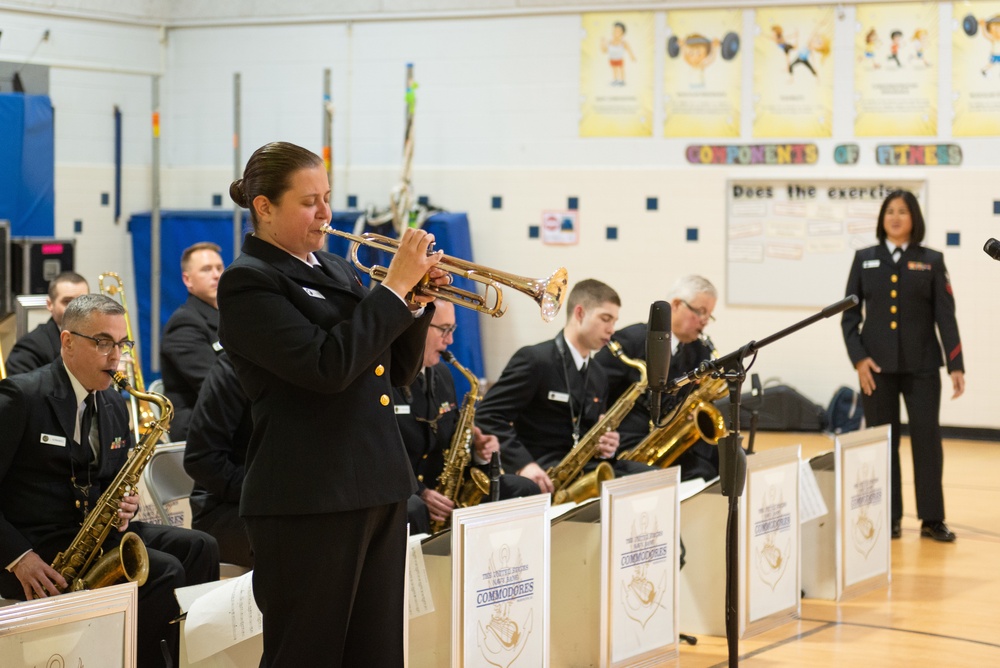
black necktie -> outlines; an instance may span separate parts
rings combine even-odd
[[[893,251],[892,256],[894,263],[898,263],[902,253],[902,249],[901,248],[897,248]]]
[[[96,461],[97,457],[97,444],[99,440],[97,435],[98,427],[96,416],[95,394],[89,393],[85,399],[85,408],[82,415],[80,425],[80,439],[81,445],[85,445],[90,449],[92,456],[91,461]]]

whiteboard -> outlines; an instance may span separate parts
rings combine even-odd
[[[822,307],[842,299],[853,256],[857,250],[877,244],[875,233],[880,207],[886,195],[896,189],[911,190],[926,213],[926,181],[913,180],[807,179],[793,180],[734,179],[727,181],[727,280],[726,303],[732,305]]]

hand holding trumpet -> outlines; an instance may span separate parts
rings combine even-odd
[[[415,310],[432,301],[435,296],[417,292],[413,289],[419,285],[431,284],[436,286],[449,285],[451,281],[451,274],[435,267],[444,255],[442,251],[428,252],[434,242],[434,235],[422,230],[406,227],[399,242],[399,246],[390,263],[383,284],[399,295],[404,296],[411,304],[411,308]]]

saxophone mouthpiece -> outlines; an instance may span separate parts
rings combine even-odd
[[[127,377],[119,371],[114,371],[106,370],[106,373],[110,376],[117,387],[121,390],[129,391],[129,383]]]
[[[455,359],[453,354],[450,351],[446,350],[441,352],[441,356],[446,362],[453,363]]]

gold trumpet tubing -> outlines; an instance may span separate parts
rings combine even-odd
[[[445,272],[465,277],[486,286],[487,297],[449,286],[431,286],[426,275],[413,291],[431,296],[496,317],[503,315],[501,284],[529,295],[539,305],[543,320],[550,323],[559,312],[567,292],[568,276],[565,268],[559,268],[546,279],[531,279],[485,267],[452,256],[444,255],[436,266]],[[362,245],[395,255],[399,248],[398,240],[376,234],[366,233],[359,236],[333,229],[330,225],[324,225],[320,231],[347,239],[351,242],[350,257],[355,267],[377,281],[384,281],[389,269],[380,265],[366,266],[358,259],[358,250]],[[494,300],[489,299],[490,287],[495,291]],[[493,301],[493,306],[488,305],[487,301]]]
[[[565,458],[546,472],[553,484],[554,503],[562,503],[570,495],[565,491],[579,478],[584,467],[597,453],[600,439],[605,433],[615,430],[629,413],[638,399],[646,390],[648,382],[645,361],[630,359],[622,353],[621,346],[615,341],[610,341],[607,346],[614,356],[627,365],[639,371],[640,379],[631,385],[604,415],[569,452]],[[606,471],[601,472],[606,475]]]
[[[141,392],[130,385],[127,378],[118,371],[110,374],[118,388],[159,406],[162,417],[154,423],[129,455],[125,464],[101,495],[94,507],[86,516],[79,532],[66,550],[57,554],[51,566],[65,578],[70,589],[77,590],[90,586],[87,572],[98,565],[94,561],[101,556],[101,546],[112,529],[118,527],[118,511],[123,497],[131,494],[137,487],[142,471],[151,458],[157,442],[164,431],[168,429],[173,413],[172,403],[165,396],[154,393]],[[145,580],[143,569],[139,568],[136,580],[141,586]],[[103,573],[99,578],[103,584],[108,578]]]

